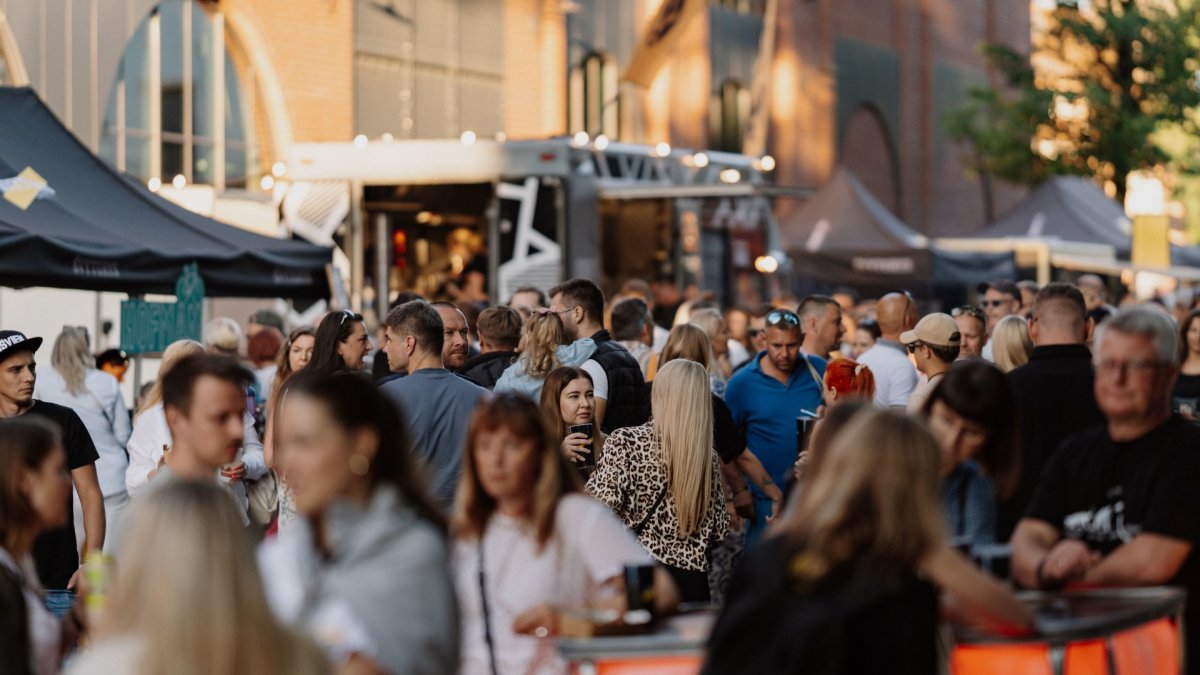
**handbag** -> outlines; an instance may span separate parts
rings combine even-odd
[[[262,527],[268,526],[278,507],[278,481],[273,469],[267,472],[263,477],[255,481],[246,481],[246,488],[248,503],[248,516],[252,524]]]

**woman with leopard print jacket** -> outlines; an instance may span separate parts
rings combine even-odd
[[[711,395],[708,376],[702,365],[678,358],[665,365],[656,376],[652,396],[652,420],[646,424],[616,430],[606,441],[596,469],[587,484],[588,492],[611,508],[634,532],[648,552],[672,574],[685,602],[708,602],[710,598],[708,581],[709,549],[726,536],[730,519],[724,505],[719,460],[713,448]]]

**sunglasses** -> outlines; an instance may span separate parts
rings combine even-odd
[[[918,348],[924,346],[924,343],[920,341],[913,341],[915,342],[905,345],[907,352],[911,354],[915,353]]]
[[[799,327],[800,321],[798,317],[795,313],[788,310],[774,310],[767,314],[766,321],[767,325],[772,327],[779,326],[786,323],[794,327]]]
[[[981,304],[986,307],[998,307],[1007,303],[1015,302],[1015,299],[995,299],[991,300],[984,300]]]
[[[747,333],[750,338],[756,338],[764,333],[765,333],[765,329],[753,328],[749,328]]]

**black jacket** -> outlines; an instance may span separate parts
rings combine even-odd
[[[604,370],[608,378],[608,396],[606,410],[601,428],[605,435],[611,434],[615,429],[643,425],[650,417],[650,401],[645,386],[645,381],[640,365],[626,349],[613,339],[607,330],[602,330],[591,336],[598,349],[592,357]]]
[[[478,355],[465,362],[458,372],[464,376],[470,378],[486,389],[493,390],[502,373],[511,365],[518,355],[516,352],[491,352]]]
[[[1028,363],[1012,371],[1008,376],[1016,395],[1020,429],[1021,459],[1022,463],[1020,481],[1012,497],[1001,502],[998,507],[996,541],[1007,542],[1018,521],[1023,517],[1047,463],[1060,444],[1071,434],[1106,423],[1094,399],[1094,371],[1090,352],[1085,345],[1052,345],[1034,348]]]

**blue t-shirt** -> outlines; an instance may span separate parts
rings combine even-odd
[[[823,390],[804,363],[798,360],[786,385],[762,371],[761,360],[766,357],[766,352],[761,352],[747,365],[735,374],[726,386],[725,399],[735,423],[744,432],[748,449],[758,458],[776,485],[782,487],[798,453],[797,417],[804,415],[803,410],[815,412],[822,402]],[[801,354],[815,369],[819,377],[824,378],[826,362],[819,357]],[[755,485],[750,486],[756,497],[764,497]]]

